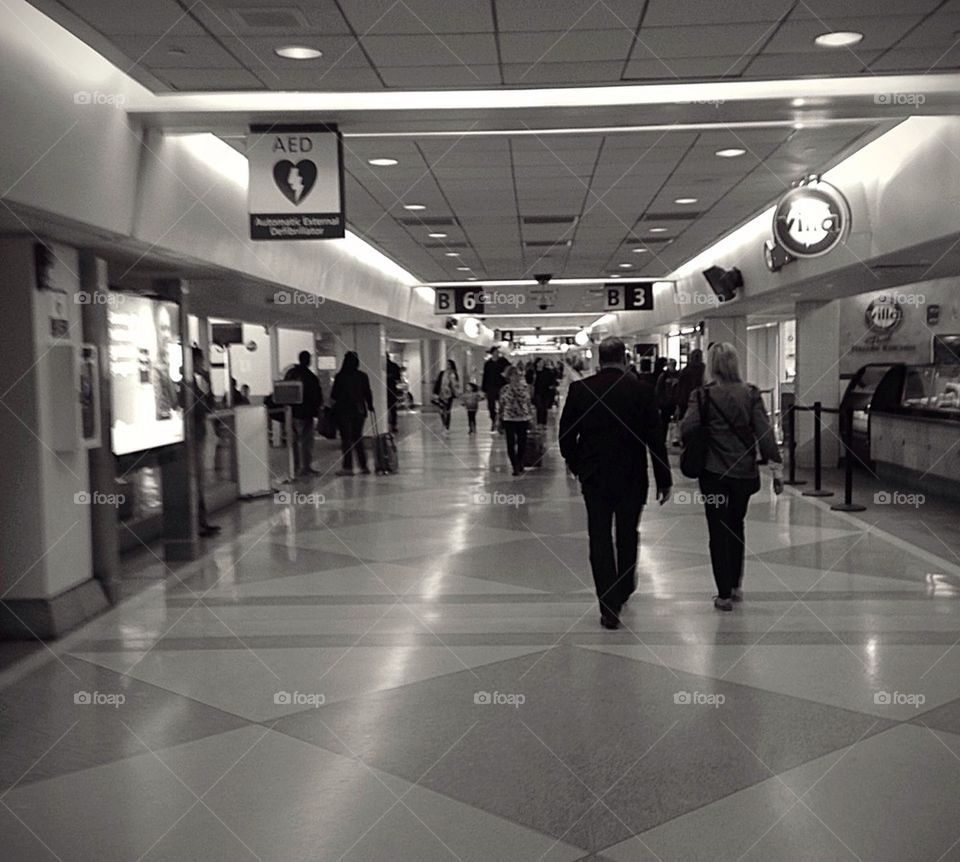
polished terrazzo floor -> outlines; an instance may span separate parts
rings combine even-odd
[[[465,860],[960,860],[960,567],[875,529],[795,494],[755,496],[748,519],[747,602],[730,615],[714,612],[704,518],[683,479],[668,506],[647,508],[641,527],[640,586],[617,633],[600,629],[589,576],[583,505],[554,448],[543,469],[511,479],[500,437],[468,437],[461,412],[449,437],[440,436],[435,419],[408,416],[399,476],[322,479],[293,504],[262,501],[243,505],[236,530],[198,563],[181,568],[85,628],[44,664],[0,691],[0,858],[12,860]]]

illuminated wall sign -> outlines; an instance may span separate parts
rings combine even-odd
[[[247,140],[247,152],[249,163],[248,203],[251,238],[255,240],[291,240],[344,238],[345,222],[342,139],[335,125],[253,125]]]
[[[618,281],[605,283],[604,288],[605,311],[627,311],[654,310],[654,301],[653,282],[645,281]]]
[[[828,183],[811,178],[786,193],[780,200],[774,213],[773,224],[774,236],[778,244],[791,255],[798,257],[817,257],[828,253],[840,243],[850,224],[849,206],[840,191]]]

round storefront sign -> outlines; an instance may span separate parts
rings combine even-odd
[[[865,322],[868,329],[878,335],[889,336],[899,328],[903,321],[903,311],[899,303],[895,299],[885,296],[880,296],[870,302],[865,311]]]
[[[781,198],[774,213],[773,230],[778,243],[792,255],[799,257],[816,257],[830,252],[841,240],[849,224],[850,218],[847,202],[839,191],[828,183],[819,183],[800,186],[789,191]]]

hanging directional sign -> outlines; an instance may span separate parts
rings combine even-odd
[[[483,314],[485,310],[485,296],[483,287],[452,287],[435,289],[435,314]]]
[[[252,125],[247,141],[249,168],[248,198],[251,238],[255,240],[288,240],[344,238],[345,220],[342,139],[336,125]]]
[[[653,282],[647,281],[617,281],[604,283],[605,311],[623,311],[654,310],[654,301]]]

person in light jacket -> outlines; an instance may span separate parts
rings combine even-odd
[[[530,395],[530,389],[520,371],[515,366],[508,366],[506,373],[506,384],[499,392],[498,412],[506,437],[508,456],[512,466],[514,476],[521,475],[524,470],[523,465],[529,422],[533,417],[534,411]]]
[[[708,445],[705,466],[699,480],[708,524],[711,561],[717,589],[714,605],[718,610],[731,611],[735,602],[743,601],[742,585],[745,547],[745,519],[750,497],[761,488],[757,452],[772,471],[774,492],[779,495],[783,489],[782,459],[759,390],[741,380],[737,351],[730,343],[716,343],[709,349],[706,370],[708,384],[692,393],[681,423],[681,434],[685,443],[697,427],[704,425],[708,428]]]

